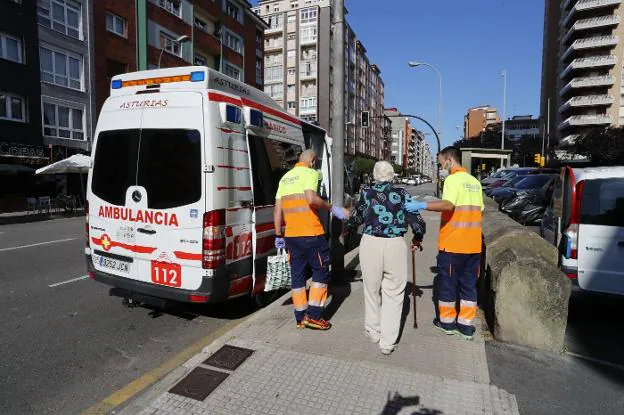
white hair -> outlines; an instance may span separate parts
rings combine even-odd
[[[382,182],[392,182],[394,178],[394,168],[389,162],[385,161],[378,161],[374,166],[373,173],[373,177],[375,181]]]

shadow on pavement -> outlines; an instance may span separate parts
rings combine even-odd
[[[415,407],[420,405],[420,397],[418,396],[405,397],[395,392],[393,396],[389,394],[385,405],[380,415],[395,415],[401,413],[404,408]],[[418,408],[415,412],[409,412],[413,415],[441,415],[443,412],[426,408]]]

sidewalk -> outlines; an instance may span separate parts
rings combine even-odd
[[[431,297],[439,221],[439,215],[427,212],[423,215],[427,221],[428,231],[424,243],[425,251],[417,253],[417,284],[423,294],[417,299],[418,329],[413,329],[412,301],[405,304],[406,321],[398,349],[390,356],[381,355],[378,345],[370,343],[364,334],[362,282],[358,280],[332,289],[333,298],[327,310],[334,327],[326,332],[296,329],[288,294],[258,313],[170,374],[124,409],[123,414],[427,414],[518,414],[515,397],[490,384],[481,324],[477,321],[477,332],[473,342],[464,341],[455,336],[445,336],[433,327],[434,310]],[[215,355],[211,364],[203,363],[225,344],[254,351],[237,369],[225,370],[214,366],[233,359],[233,353],[227,356]],[[186,391],[200,400],[168,392],[176,384],[179,391]],[[358,252],[353,252],[344,260],[347,264]],[[209,395],[209,383],[218,385]],[[177,384],[190,373],[183,384]]]
[[[73,213],[66,213],[62,211],[50,211],[50,213],[38,213],[30,211],[0,213],[0,225],[15,224],[24,223],[39,222],[43,221],[68,218],[84,216],[83,208],[76,208]]]

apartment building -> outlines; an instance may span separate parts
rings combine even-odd
[[[406,133],[409,128],[409,119],[405,118],[399,117],[400,113],[397,108],[387,108],[384,110],[384,114],[390,121],[390,133],[392,140],[390,155],[390,161],[405,168],[407,164],[406,160],[407,146]]]
[[[409,118],[400,117],[400,111],[396,108],[385,108],[384,113],[385,117],[388,121],[391,142],[390,147],[390,154],[389,161],[402,166],[405,170],[412,169],[423,174],[430,175],[433,157],[431,153],[429,145],[425,142],[425,136],[423,132],[418,130],[412,126]]]
[[[558,59],[560,45],[559,32],[559,21],[561,17],[561,12],[560,1],[545,0],[543,47],[540,101],[540,130],[549,136],[546,140],[554,143],[557,135],[557,114],[559,66]]]
[[[483,131],[490,125],[500,122],[500,118],[496,109],[487,105],[479,106],[469,108],[464,118],[464,140],[478,138]]]
[[[110,79],[117,74],[130,71],[179,66],[200,65],[211,67],[259,89],[264,88],[263,75],[264,70],[263,53],[264,31],[269,25],[251,11],[251,5],[245,0],[99,0],[94,2],[95,65],[97,76],[97,104],[98,110],[109,95]]]
[[[578,136],[596,127],[619,126],[624,124],[624,100],[622,100],[622,58],[624,50],[624,27],[621,23],[624,8],[621,0],[561,0],[560,5],[560,18],[558,23],[559,41],[559,53],[557,57],[550,56],[546,59],[558,59],[558,88],[556,110],[558,138],[562,144],[573,142]]]
[[[315,122],[331,133],[331,37],[332,0],[260,0],[254,11],[269,23],[269,27],[265,32],[264,50],[265,54],[265,91],[287,111],[303,119]],[[379,67],[370,63],[363,45],[357,38],[351,26],[346,22],[345,27],[345,154],[361,154],[377,158],[384,158],[384,130],[383,109],[384,87]],[[361,111],[370,111],[370,127],[362,127],[360,117]]]

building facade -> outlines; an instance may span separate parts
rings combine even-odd
[[[268,23],[269,27],[265,32],[264,52],[265,80],[265,91],[288,112],[305,120],[316,122],[331,134],[331,110],[332,106],[331,93],[331,32],[332,0],[260,0],[254,11]],[[345,152],[352,155],[360,154],[380,159],[384,157],[383,101],[384,97],[384,86],[379,67],[370,63],[364,45],[359,41],[350,25],[345,23]],[[362,127],[360,117],[361,111],[370,111],[370,126]]]
[[[386,108],[384,114],[387,119],[390,134],[389,147],[389,161],[399,165],[405,170],[410,170],[427,175],[431,170],[432,156],[429,145],[425,141],[425,134],[413,127],[408,117],[400,117],[400,113],[397,108]]]
[[[545,66],[557,67],[558,84],[555,96],[557,104],[552,107],[556,110],[557,136],[561,144],[571,143],[580,135],[595,127],[621,126],[624,122],[624,101],[622,97],[622,57],[624,53],[624,26],[621,21],[624,8],[621,0],[563,0],[555,3],[560,6],[558,26],[559,43],[557,56],[547,56]],[[548,11],[556,6],[547,4]],[[547,23],[555,25],[551,18]],[[556,58],[556,66],[551,60]],[[550,27],[547,33],[553,33]]]
[[[407,137],[406,132],[409,128],[409,119],[407,118],[399,117],[400,113],[397,108],[387,108],[384,110],[384,114],[390,121],[390,135],[392,140],[390,150],[390,162],[406,168]]]
[[[561,12],[560,1],[545,0],[542,68],[541,79],[540,106],[540,129],[546,136],[548,142],[556,143],[557,135],[558,81],[559,75],[558,66],[558,58],[560,45],[559,32],[559,23]]]
[[[97,76],[97,108],[99,109],[109,94],[110,80],[115,75],[131,71],[179,66],[198,65],[211,67],[259,89],[263,89],[263,53],[264,31],[269,26],[251,11],[251,5],[244,0],[103,0],[94,2],[95,64]],[[183,36],[187,37],[182,41],[177,41]]]
[[[479,106],[468,109],[468,110],[464,118],[464,139],[474,139],[479,137],[482,132],[486,130],[489,125],[500,122],[500,118],[496,109],[486,105],[484,106]]]

